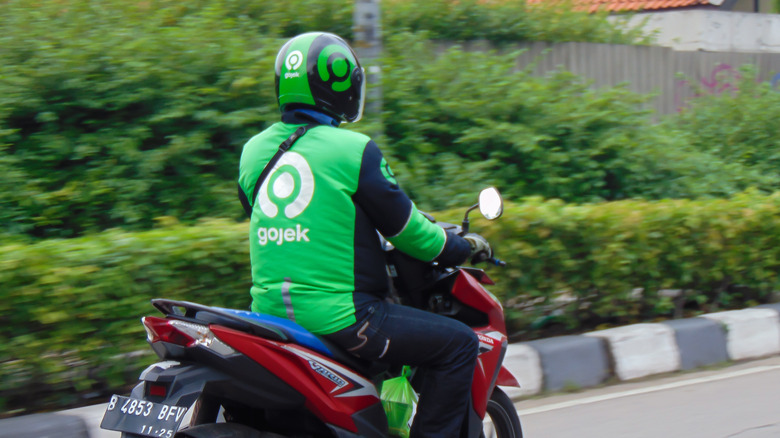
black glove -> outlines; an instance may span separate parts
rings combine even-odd
[[[489,244],[485,238],[475,233],[469,233],[464,236],[471,246],[471,253],[470,255],[472,264],[487,260],[492,257],[492,250]]]

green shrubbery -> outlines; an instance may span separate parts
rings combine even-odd
[[[225,200],[234,197],[234,177],[242,143],[276,115],[272,87],[273,77],[268,78],[278,42],[256,36],[252,21],[211,16],[206,7],[200,15],[180,15],[175,10],[181,2],[163,2],[167,8],[145,10],[138,5],[121,7],[119,2],[109,2],[105,8],[98,2],[68,2],[67,8],[32,8],[24,2],[9,2],[0,21],[6,30],[0,38],[0,145],[0,207],[5,230],[40,237],[68,237],[115,226],[150,227],[155,216],[172,215],[187,221],[210,215],[238,217],[239,208],[229,209]]]
[[[718,124],[718,129],[738,129],[743,119],[734,119],[727,115],[730,102],[708,102],[710,108],[723,108],[693,128],[683,123],[657,126],[642,105],[648,98],[618,87],[594,91],[581,77],[560,71],[548,77],[533,77],[528,70],[516,71],[516,53],[501,51],[469,52],[455,46],[438,55],[427,39],[407,34],[391,38],[386,48],[385,66],[384,113],[388,148],[405,166],[399,178],[425,208],[449,207],[462,202],[463,189],[475,181],[492,182],[514,198],[535,195],[577,203],[630,198],[681,198],[729,196],[752,186],[772,190],[778,184],[778,171],[762,172],[745,163],[711,153],[693,143],[696,133],[707,130],[706,123]],[[767,141],[780,141],[780,135],[772,135],[773,130],[744,129],[754,135],[768,135]]]
[[[718,92],[704,89],[700,89],[697,96],[689,101],[677,116],[668,118],[663,128],[684,133],[685,141],[697,150],[711,154],[729,162],[737,164],[777,178],[780,168],[780,91],[767,82],[757,82],[756,66],[746,65],[740,68],[739,80],[728,89]]]
[[[51,239],[32,245],[7,245],[0,248],[0,282],[3,298],[0,302],[0,362],[3,372],[0,381],[0,412],[9,409],[34,409],[46,406],[79,402],[79,394],[122,386],[136,379],[140,364],[149,362],[148,357],[139,359],[120,355],[147,349],[144,342],[145,336],[139,317],[157,312],[149,305],[150,298],[161,297],[187,300],[234,308],[247,308],[249,304],[250,273],[246,224],[212,220],[193,226],[170,224],[159,229],[134,234],[115,230],[76,239]],[[133,375],[122,374],[129,369]]]
[[[155,216],[170,215],[189,222],[203,216],[240,217],[241,211],[234,199],[236,168],[242,143],[279,117],[274,104],[272,64],[282,38],[312,29],[327,30],[351,37],[352,1],[312,0],[285,2],[234,0],[181,2],[172,0],[145,2],[103,1],[40,1],[33,7],[27,1],[7,0],[0,20],[0,155],[0,217],[4,234],[21,234],[37,238],[71,237],[112,227],[139,229],[151,227]],[[460,28],[461,38],[496,39],[494,20],[503,17],[545,28],[542,23],[556,22],[568,30],[580,29],[598,42],[604,39],[592,31],[594,25],[620,35],[602,18],[579,13],[560,12],[561,21],[548,9],[501,5],[481,5],[471,0],[451,3],[447,26],[435,12],[444,2],[385,4],[386,34],[395,35],[397,26],[431,31],[430,36],[445,39]],[[499,37],[505,41],[548,37],[545,33],[513,31]],[[391,107],[393,98],[415,98],[393,90],[395,79],[392,75],[385,85]],[[419,78],[423,83],[438,80],[434,76]]]
[[[589,14],[574,8],[573,1],[541,2],[530,6],[524,1],[444,0],[430,0],[423,2],[404,0],[382,0],[383,27],[393,33],[404,30],[415,32],[425,30],[433,39],[452,41],[485,40],[500,44],[522,41],[539,41],[558,42],[571,41],[618,44],[648,44],[652,38],[638,29],[626,29],[621,24],[607,20],[608,12]]]
[[[495,243],[496,254],[509,263],[508,268],[488,271],[499,282],[495,290],[508,304],[509,322],[517,336],[532,338],[528,323],[552,313],[571,330],[584,330],[600,324],[618,324],[739,307],[761,301],[778,285],[776,273],[780,265],[780,195],[765,196],[747,192],[728,200],[625,201],[579,206],[532,198],[507,206],[504,217],[494,223],[476,222],[473,228]],[[98,392],[132,382],[143,363],[150,363],[150,356],[128,359],[127,354],[147,350],[139,317],[156,313],[149,304],[150,298],[163,297],[243,309],[249,305],[248,224],[214,220],[187,227],[173,223],[151,231],[131,233],[114,230],[88,237],[0,247],[0,284],[4,285],[0,311],[2,379],[0,383],[0,401],[11,407],[39,408],[49,403],[77,402],[77,393]],[[678,299],[658,293],[663,289],[684,290]],[[442,215],[441,219],[455,219],[463,213],[461,208]]]
[[[492,242],[498,242],[497,253],[505,257],[512,267],[501,276],[500,293],[510,304],[509,322],[526,336],[533,336],[529,323],[542,316],[554,315],[571,331],[594,327],[600,324],[627,324],[656,319],[687,317],[704,313],[753,305],[766,300],[780,284],[777,274],[780,265],[780,194],[768,196],[747,192],[728,199],[698,200],[622,201],[589,205],[568,205],[556,200],[529,199],[506,210],[504,219],[485,229],[485,234]]]
[[[278,36],[324,25],[319,13],[303,14],[261,2],[171,2],[128,4],[121,2],[74,2],[63,9],[58,1],[32,10],[21,2],[10,1],[0,23],[11,31],[0,36],[0,173],[0,217],[4,233],[38,238],[71,237],[112,227],[148,229],[156,216],[174,216],[187,223],[204,216],[238,218],[242,215],[234,196],[237,162],[243,142],[278,118],[273,95],[272,63],[281,40],[261,34]],[[681,124],[658,127],[640,107],[647,98],[620,88],[594,90],[580,78],[562,71],[545,79],[517,70],[512,51],[468,52],[456,47],[444,51],[426,40],[438,36],[435,29],[424,35],[396,32],[388,35],[384,59],[383,114],[385,137],[380,140],[404,183],[423,208],[438,209],[459,204],[468,181],[461,181],[466,171],[473,180],[492,181],[513,197],[536,195],[580,202],[631,198],[726,196],[752,186],[771,189],[776,186],[777,172],[755,172],[748,162],[717,156],[696,145],[693,133],[706,131],[706,122],[721,129],[734,123],[726,109],[700,118],[694,131]],[[394,11],[401,16],[416,11],[423,14],[412,28],[435,28],[428,6],[416,9],[406,6]],[[456,2],[452,12],[457,17],[478,6],[470,2]],[[314,11],[324,11],[326,2],[313,0],[299,3]],[[348,14],[342,14],[326,30],[341,31]],[[746,128],[738,141],[750,142],[750,136],[768,134]],[[495,5],[477,10],[492,14],[503,6]],[[713,102],[711,106],[727,109],[731,102]],[[771,133],[764,141],[769,145],[776,137]]]

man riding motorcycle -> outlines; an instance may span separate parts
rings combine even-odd
[[[239,197],[250,218],[250,252],[252,268],[252,311],[291,319],[314,333],[323,335],[360,358],[395,365],[418,365],[423,373],[420,401],[411,431],[411,437],[458,437],[470,403],[470,386],[478,352],[478,338],[468,326],[453,319],[388,302],[389,284],[384,252],[377,231],[401,251],[422,261],[435,261],[444,266],[458,265],[474,255],[490,255],[491,249],[482,237],[472,234],[463,237],[449,233],[427,220],[401,189],[377,145],[365,135],[337,128],[343,122],[357,122],[362,116],[365,94],[365,73],[351,47],[337,35],[319,32],[302,34],[291,39],[279,50],[275,65],[277,99],[282,119],[245,143],[240,162]]]

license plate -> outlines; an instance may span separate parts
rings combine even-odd
[[[188,407],[183,407],[152,402],[123,396],[113,395],[108,405],[101,423],[100,428],[135,434],[148,437],[165,438],[172,438],[177,430],[187,411]]]

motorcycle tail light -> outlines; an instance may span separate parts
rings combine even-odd
[[[151,383],[152,384],[148,384],[148,395],[153,396],[161,397],[165,397],[167,394],[167,388],[166,386],[161,384]]]
[[[195,344],[195,339],[179,330],[175,326],[171,324],[173,321],[161,318],[153,317],[143,317],[142,321],[147,333],[147,340],[152,343],[161,341],[183,346],[189,347]]]
[[[147,332],[147,340],[152,343],[162,341],[186,347],[191,347],[200,345],[214,351],[223,356],[234,354],[235,350],[217,338],[209,328],[208,326],[177,320],[173,320],[154,317],[143,317],[142,322]]]

